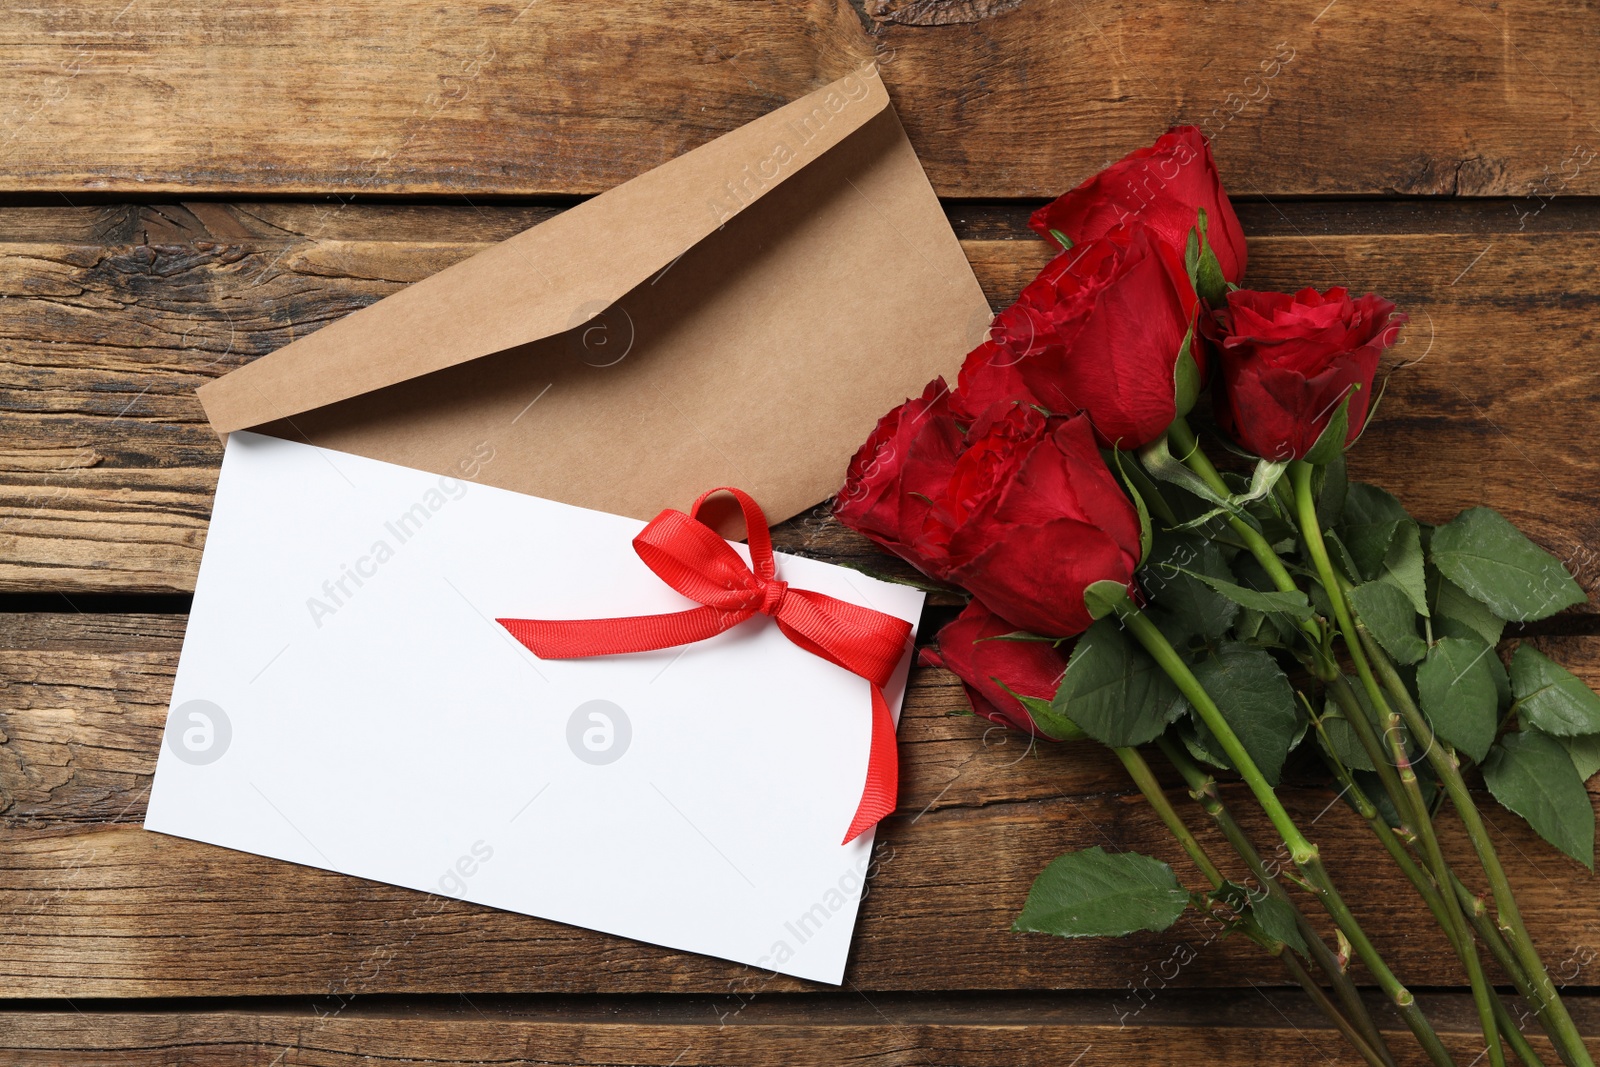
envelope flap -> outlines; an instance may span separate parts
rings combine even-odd
[[[632,290],[881,112],[889,99],[874,69],[869,66],[652,170],[200,388],[197,393],[214,428],[220,433],[261,425],[564,332],[579,325]]]

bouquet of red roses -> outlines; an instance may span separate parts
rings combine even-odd
[[[1050,741],[1093,739],[1113,749],[1206,882],[1187,887],[1158,859],[1094,848],[1057,857],[1037,878],[1015,928],[1072,938],[1164,929],[1194,906],[1272,952],[1369,1064],[1395,1062],[1346,970],[1353,952],[1436,1065],[1454,1062],[1415,1000],[1360,927],[1311,839],[1273,791],[1290,752],[1310,745],[1443,930],[1469,977],[1490,1063],[1542,1063],[1485,974],[1485,951],[1531,1007],[1563,1062],[1578,1067],[1592,1061],[1531,940],[1464,776],[1475,767],[1494,797],[1557,848],[1593,869],[1595,822],[1583,780],[1599,766],[1600,696],[1527,643],[1501,658],[1504,623],[1541,619],[1587,599],[1562,564],[1489,508],[1471,508],[1444,526],[1422,525],[1382,488],[1346,479],[1344,456],[1372,417],[1380,359],[1406,321],[1389,301],[1336,288],[1288,294],[1242,290],[1247,245],[1199,130],[1178,127],[1033,214],[1031,226],[1061,249],[967,357],[953,390],[941,379],[884,417],[855,457],[833,508],[838,519],[971,600],[924,658],[959,675],[976,713]],[[1219,866],[1186,827],[1137,747],[1154,743],[1237,854]],[[1265,858],[1220,797],[1216,773],[1239,777],[1281,840],[1287,866]],[[1220,434],[1254,465],[1244,474],[1218,472],[1185,419],[1208,387]],[[1444,859],[1435,822],[1457,818],[1471,841],[1492,899],[1479,898]],[[1337,948],[1327,944],[1301,905],[1324,908],[1336,931]]]

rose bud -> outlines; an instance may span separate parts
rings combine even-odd
[[[946,668],[960,678],[975,715],[1021,730],[1046,740],[1056,740],[1039,725],[1017,696],[1050,700],[1055,694],[1068,663],[1068,654],[1050,641],[1004,639],[1004,635],[1016,633],[1019,628],[990,611],[982,602],[973,599],[957,618],[943,627],[937,635],[937,650],[924,648],[921,658],[925,664]]]
[[[944,492],[963,444],[963,434],[950,412],[949,390],[942,378],[929,382],[921,398],[909,400],[883,417],[849,464],[844,484],[834,502],[833,514],[845,525],[864,534],[934,579],[943,580],[948,570],[943,547],[931,548],[925,535],[931,498]]]
[[[1141,556],[1141,528],[1138,514],[1101,457],[1086,416],[1048,420],[1032,407],[1001,403],[970,429],[967,449],[956,462],[946,490],[927,515],[932,530],[947,526],[948,576],[1019,627],[1042,636],[1063,637],[1079,634],[1093,622],[1082,600],[1085,589],[1094,582],[1110,579],[1129,587]]]
[[[1125,450],[1137,449],[1162,436],[1177,416],[1187,413],[1203,382],[1204,350],[1190,335],[1198,300],[1177,253],[1137,224],[1061,252],[998,318],[994,332],[1021,355],[1015,361],[1017,375],[1039,404],[1055,415],[1087,414],[1102,444]]]
[[[1346,448],[1363,431],[1372,401],[1373,385],[1381,353],[1392,345],[1407,316],[1394,314],[1394,304],[1371,293],[1352,300],[1344,287],[1333,287],[1323,294],[1309,287],[1293,295],[1239,290],[1229,293],[1227,307],[1216,313],[1217,347],[1222,386],[1213,390],[1218,424],[1237,444],[1262,458],[1281,461],[1305,457],[1347,399],[1348,426],[1343,444]]]
[[[1197,126],[1173,127],[1150,147],[1138,149],[1032,214],[1029,226],[1052,242],[1052,229],[1079,244],[1101,237],[1113,229],[1136,220],[1146,224],[1160,239],[1182,252],[1201,208],[1207,213],[1207,239],[1225,279],[1237,285],[1245,273],[1247,255],[1244,234],[1219,179],[1209,145]]]

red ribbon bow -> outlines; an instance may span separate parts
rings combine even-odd
[[[700,641],[722,633],[759,613],[772,616],[781,631],[796,645],[867,680],[871,685],[872,735],[866,780],[859,805],[843,842],[847,843],[893,811],[896,804],[898,773],[894,723],[882,691],[902,657],[912,627],[905,620],[806,589],[795,589],[777,578],[768,525],[756,501],[737,488],[710,489],[695,501],[689,513],[665,509],[631,541],[642,561],[671,587],[703,606],[677,613],[634,617],[565,621],[498,619],[511,635],[541,659],[563,659],[651,651]],[[696,517],[707,498],[724,490],[736,497],[744,514],[753,569],[722,538]]]

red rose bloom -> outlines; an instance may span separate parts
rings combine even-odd
[[[993,722],[1010,726],[1047,740],[1054,739],[1037,725],[1017,695],[1050,700],[1056,693],[1069,658],[1051,642],[1028,640],[995,640],[999,636],[1014,633],[1019,629],[974,599],[955,620],[943,627],[937,635],[937,650],[925,649],[922,654],[923,662],[953,671],[962,681],[974,713]]]
[[[1150,147],[1137,150],[1031,215],[1029,226],[1052,242],[1050,231],[1055,229],[1079,244],[1102,237],[1111,230],[1136,220],[1148,226],[1158,237],[1179,251],[1186,248],[1189,231],[1196,226],[1199,208],[1207,211],[1207,241],[1216,256],[1224,278],[1237,285],[1245,273],[1247,255],[1244,234],[1222,186],[1207,141],[1196,126],[1173,127]]]
[[[1394,304],[1371,293],[1353,300],[1345,288],[1335,287],[1322,294],[1309,287],[1293,295],[1239,290],[1229,293],[1227,307],[1216,314],[1222,387],[1214,390],[1215,411],[1221,428],[1245,449],[1271,461],[1304,458],[1347,397],[1349,401],[1346,446],[1361,433],[1367,418],[1381,352],[1392,345],[1407,316],[1394,314]]]
[[[1032,405],[1038,403],[1023,381],[1018,365],[1028,352],[1028,346],[997,332],[1009,321],[1003,314],[997,321],[991,337],[968,354],[959,373],[957,388],[950,402],[952,412],[962,423],[971,424],[996,404],[1004,402]]]
[[[955,463],[945,490],[928,513],[929,525],[945,527],[927,536],[947,552],[948,578],[972,592],[996,612],[1024,629],[1044,636],[1063,637],[1080,633],[1093,622],[1083,603],[1083,590],[1096,581],[1113,580],[1128,586],[1140,561],[1140,525],[1136,510],[1102,460],[1086,416],[1048,420],[1032,407],[1001,403],[970,429],[967,449]]]
[[[935,579],[943,580],[948,572],[942,549],[930,552],[927,534],[931,498],[943,493],[963,444],[962,434],[949,409],[949,390],[942,378],[928,383],[921,398],[912,399],[885,415],[849,464],[845,482],[834,502],[834,514],[843,524],[864,534]],[[933,532],[942,534],[942,527],[932,524]]]
[[[1137,449],[1163,435],[1179,412],[1175,398],[1177,360],[1195,316],[1197,298],[1177,253],[1136,224],[1062,252],[1019,296],[1016,303],[998,316],[994,332],[1001,349],[1016,354],[1011,363],[1031,398],[1055,415],[1087,414],[1102,444],[1123,449]],[[1190,344],[1197,371],[1204,369],[1202,346]]]

